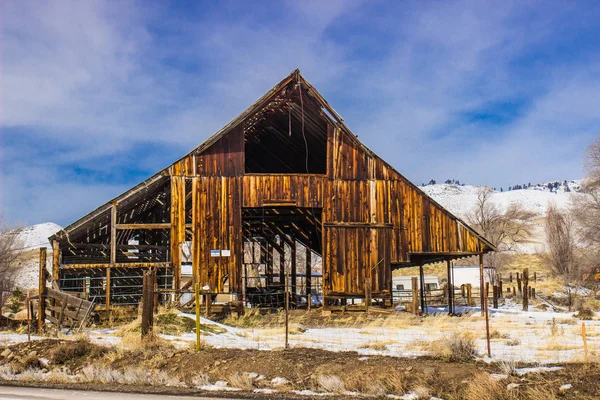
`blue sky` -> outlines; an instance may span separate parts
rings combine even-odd
[[[195,1],[56,1],[2,1],[0,10],[0,211],[9,222],[28,224],[50,221],[68,224],[182,156],[236,116],[293,69],[298,68],[341,115],[361,140],[415,183],[453,178],[465,183],[507,187],[514,184],[583,177],[582,156],[586,145],[600,132],[600,2],[420,1]]]

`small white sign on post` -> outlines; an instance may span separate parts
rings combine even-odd
[[[220,257],[221,255],[221,254],[220,250],[211,250],[210,252],[210,256],[213,257]]]
[[[231,255],[231,251],[229,250],[221,250],[221,256],[224,257],[230,257]]]

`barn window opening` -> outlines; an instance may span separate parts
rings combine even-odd
[[[300,92],[299,85],[289,87],[284,90],[259,112],[249,119],[244,128],[245,152],[245,173],[293,173],[326,174],[327,138],[327,126],[328,122],[319,104],[305,88]]]

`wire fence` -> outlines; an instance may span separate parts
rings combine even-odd
[[[284,293],[277,293],[277,298],[266,294],[262,300],[254,300],[254,304],[269,304],[271,310],[245,308],[246,315],[228,319],[221,324],[202,318],[202,341],[214,347],[268,350],[288,347],[297,348],[316,348],[334,351],[355,351],[366,356],[379,355],[410,357],[427,355],[452,357],[452,352],[462,348],[472,348],[478,356],[488,357],[488,339],[485,316],[480,307],[456,306],[455,315],[448,315],[448,307],[444,305],[429,305],[424,315],[416,315],[403,311],[383,311],[371,309],[369,313],[350,312],[332,313],[316,308],[309,312],[305,310],[290,310],[286,322],[285,307],[280,300]],[[521,311],[522,305],[512,298],[503,301],[499,308],[489,307],[489,348],[492,359],[504,361],[548,364],[581,361],[597,359],[600,348],[600,320],[582,320],[574,313],[536,310],[535,306],[544,303],[539,300],[532,301],[530,311]],[[179,339],[194,340],[192,334]]]

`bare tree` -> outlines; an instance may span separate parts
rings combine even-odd
[[[600,137],[588,145],[586,151],[584,164],[586,171],[586,178],[582,185],[581,191],[574,198],[571,211],[577,227],[577,231],[580,242],[589,248],[594,250],[596,262],[600,261]]]
[[[20,256],[20,251],[22,244],[18,237],[18,230],[10,229],[6,226],[0,216],[0,308],[4,305],[3,292],[12,290],[16,274],[19,266],[18,263]]]
[[[553,273],[558,276],[562,277],[568,282],[578,276],[576,256],[576,243],[572,220],[569,214],[560,210],[554,205],[549,205],[545,223],[546,241],[548,247],[547,260],[548,265]]]
[[[528,242],[532,233],[532,224],[535,217],[535,213],[525,210],[517,203],[510,204],[506,210],[502,210],[493,202],[491,197],[494,192],[489,188],[479,188],[477,200],[472,210],[467,216],[467,220],[471,226],[475,229],[498,249],[497,252],[486,255],[484,262],[486,267],[490,267],[496,269],[506,264],[510,258],[510,254],[514,252],[518,249],[518,245]],[[495,274],[490,279],[495,282]]]

